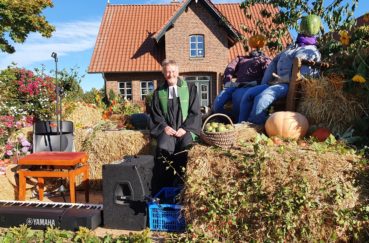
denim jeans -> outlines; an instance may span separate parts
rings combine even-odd
[[[253,87],[242,87],[244,88],[239,88],[233,92],[232,97],[232,114],[235,122],[237,122],[239,116],[240,110],[241,101],[243,96],[247,91],[248,90]]]
[[[249,116],[254,102],[254,98],[263,91],[269,87],[269,85],[258,85],[247,90],[243,95],[240,102],[239,114],[237,122],[240,123],[243,121],[248,121]]]
[[[231,87],[224,89],[216,98],[213,107],[213,112],[218,113],[222,113],[227,115],[233,118],[233,120],[237,121],[239,115],[240,107],[241,100],[243,96],[251,87],[235,88],[237,87]],[[232,113],[229,112],[224,109],[224,105],[229,101],[232,101]]]
[[[215,98],[212,110],[213,110],[214,113],[221,113],[229,115],[231,115],[230,112],[226,112],[224,108],[224,106],[228,101],[232,100],[232,96],[233,92],[238,88],[236,87],[230,87],[221,91],[221,93]]]
[[[266,121],[268,117],[267,108],[275,101],[279,99],[283,98],[287,96],[289,84],[278,84],[270,86],[254,98],[254,101],[252,109],[250,113],[248,121],[252,123],[259,124],[264,124]]]

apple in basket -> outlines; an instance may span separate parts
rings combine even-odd
[[[219,132],[220,133],[230,131],[234,129],[234,127],[230,124],[226,124],[214,122],[210,122],[212,123],[207,123],[205,126],[205,131],[209,133],[215,132]]]

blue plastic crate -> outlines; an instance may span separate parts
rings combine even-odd
[[[155,198],[159,198],[161,202],[165,202],[167,203],[148,202],[149,220],[149,224],[150,230],[156,231],[177,232],[181,232],[185,230],[185,219],[181,214],[181,210],[182,206],[178,204],[175,204],[175,198],[180,191],[180,188],[164,187],[155,195]]]

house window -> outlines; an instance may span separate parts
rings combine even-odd
[[[187,76],[186,75],[185,80],[190,83],[192,82],[196,85],[197,89],[200,99],[200,106],[209,106],[209,88],[211,77],[209,76]]]
[[[146,96],[154,91],[154,85],[153,81],[141,81],[141,100],[145,100],[145,98]]]
[[[202,35],[191,35],[190,38],[190,57],[204,57],[204,36]]]
[[[118,83],[119,94],[123,97],[121,98],[126,98],[128,100],[132,100],[132,82],[130,81],[122,81]]]

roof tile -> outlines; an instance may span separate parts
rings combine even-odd
[[[102,21],[88,71],[91,73],[106,72],[133,72],[138,71],[142,72],[157,71],[161,71],[160,62],[165,58],[165,48],[160,48],[153,37],[168,21],[176,12],[180,8],[181,4],[152,4],[148,5],[107,5]],[[241,30],[241,23],[250,26],[255,26],[254,23],[247,19],[238,4],[214,4],[217,9],[228,19],[231,24],[239,32],[248,35]],[[239,42],[230,48],[229,59],[231,60],[237,56],[245,54],[242,44]],[[252,7],[251,11],[253,18],[262,18],[258,11],[263,7],[257,5]],[[284,46],[291,41],[291,37],[287,36],[283,40]],[[266,6],[273,14],[279,10],[270,6]]]

